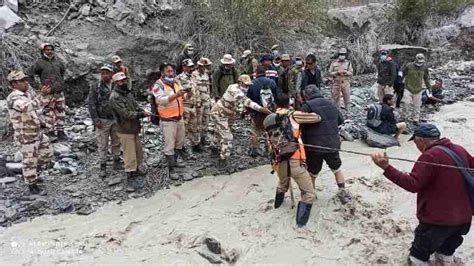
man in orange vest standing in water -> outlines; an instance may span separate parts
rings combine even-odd
[[[171,170],[175,167],[183,167],[182,160],[184,157],[183,149],[185,140],[185,126],[183,118],[184,112],[184,100],[192,96],[192,92],[183,89],[181,85],[175,79],[175,69],[173,65],[168,63],[163,63],[159,68],[162,77],[157,81],[156,81],[151,90],[155,98],[158,113],[161,121],[160,124],[163,132],[164,142],[163,152],[166,157],[169,169]]]

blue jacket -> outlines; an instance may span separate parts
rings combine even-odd
[[[248,98],[262,106],[262,102],[260,96],[260,91],[263,87],[267,86],[270,87],[274,98],[276,98],[277,94],[277,87],[276,83],[272,80],[264,76],[259,76],[261,77],[258,77],[252,81],[253,83],[248,90],[246,94]]]

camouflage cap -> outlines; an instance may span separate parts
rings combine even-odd
[[[252,81],[249,75],[244,74],[240,76],[238,80],[240,82],[244,83],[246,85],[250,85],[248,86],[252,85]]]
[[[117,63],[122,61],[122,60],[118,55],[114,55],[113,57],[112,55],[112,63]]]
[[[116,82],[122,80],[127,79],[127,77],[123,72],[119,72],[115,74],[114,74],[112,78],[113,82]]]
[[[212,65],[212,61],[211,63],[210,59],[203,57],[197,62],[198,65],[203,66],[207,66]]]
[[[184,46],[184,50],[193,50],[194,49],[192,44],[190,43],[186,43]]]
[[[347,54],[347,49],[345,48],[340,48],[338,52],[340,54]]]
[[[424,63],[425,62],[425,58],[424,54],[420,53],[416,55],[416,61],[420,63]]]
[[[281,60],[284,61],[290,61],[291,59],[290,60],[290,55],[288,54],[284,54],[281,56]]]
[[[276,44],[272,46],[271,49],[271,50],[275,50],[278,49],[279,45],[277,44]]]
[[[22,70],[14,70],[8,74],[7,79],[9,82],[14,81],[22,80],[26,78],[27,77]]]
[[[194,66],[194,64],[192,60],[193,59],[191,59],[187,58],[189,59],[185,59],[182,61],[182,65],[184,66],[188,66],[189,67]]]
[[[235,62],[235,58],[234,60],[231,54],[225,54],[221,60],[221,63],[225,65],[228,64],[234,64]]]

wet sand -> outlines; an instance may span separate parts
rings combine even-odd
[[[404,264],[416,225],[416,195],[405,191],[392,184],[381,175],[382,171],[375,166],[368,157],[346,154],[342,154],[344,168],[348,186],[354,196],[353,204],[343,205],[334,199],[337,189],[332,173],[326,167],[317,181],[317,197],[307,228],[295,229],[295,209],[290,208],[289,192],[281,208],[273,210],[273,200],[277,177],[270,174],[270,166],[264,166],[228,176],[205,177],[168,190],[158,191],[152,198],[113,203],[88,216],[69,215],[45,216],[7,228],[0,228],[0,265],[21,264],[188,264],[209,264],[199,253],[206,249],[202,242],[207,236],[219,240],[226,258],[235,259],[237,264],[293,264],[348,265],[373,263]],[[474,102],[461,102],[444,107],[433,118],[445,135],[474,153]],[[391,156],[415,159],[420,155],[413,143],[406,142],[409,136],[403,136],[402,147],[389,148],[387,152]],[[456,255],[462,258],[467,265],[474,265],[474,233],[470,232]],[[345,142],[342,148],[370,153],[376,150],[358,142],[350,143]],[[408,172],[413,164],[402,162],[392,162],[395,166]],[[466,118],[461,123],[449,122],[453,118]],[[295,197],[299,199],[299,192],[294,184]]]

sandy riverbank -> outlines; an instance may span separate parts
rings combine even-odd
[[[111,204],[88,216],[67,215],[45,216],[7,228],[0,228],[0,265],[19,264],[195,264],[209,264],[198,252],[204,249],[203,239],[208,236],[219,240],[228,258],[235,258],[238,264],[295,264],[348,265],[372,263],[403,264],[412,238],[412,232],[417,223],[415,216],[416,195],[404,191],[383,178],[379,169],[366,157],[342,154],[349,188],[356,197],[352,205],[342,206],[333,199],[337,189],[331,172],[326,169],[317,181],[317,198],[307,229],[294,229],[295,215],[288,198],[280,209],[274,210],[272,206],[277,176],[271,176],[269,166],[260,167],[231,175],[201,178],[172,189],[159,191],[151,198]],[[474,141],[472,137],[474,129],[474,102],[460,102],[443,108],[433,118],[442,130],[444,135],[474,152]],[[474,263],[474,235],[471,231],[457,254],[469,265]],[[413,144],[404,142],[402,147],[390,148],[387,153],[392,156],[416,159],[419,153]],[[368,152],[375,151],[358,142],[344,144],[342,148]],[[396,166],[408,171],[412,168],[410,163],[393,162]],[[466,118],[460,122],[449,122],[454,118]],[[295,187],[295,195],[300,195]]]

